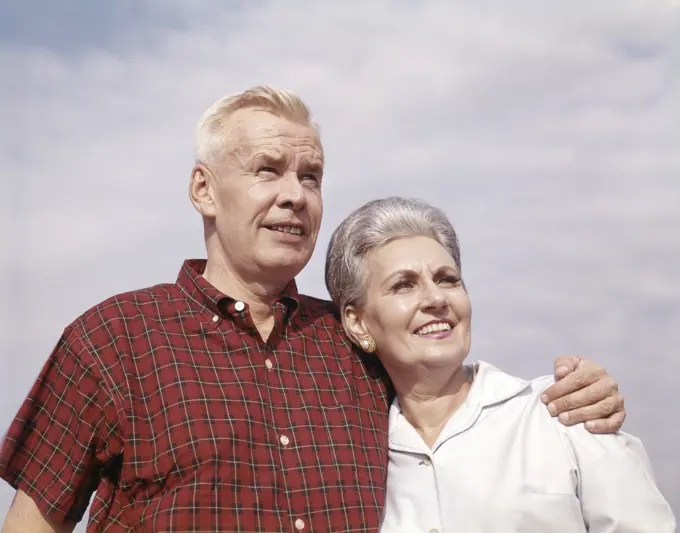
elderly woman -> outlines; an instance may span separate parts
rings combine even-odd
[[[672,511],[656,487],[644,449],[638,440],[625,434],[593,435],[580,426],[565,427],[549,415],[539,396],[553,381],[551,377],[527,381],[508,375],[485,361],[464,365],[470,348],[471,304],[461,274],[460,252],[455,231],[442,211],[418,201],[400,198],[371,201],[350,215],[334,232],[327,254],[326,283],[331,296],[338,307],[348,336],[366,352],[375,352],[389,374],[397,393],[389,413],[389,462],[386,505],[381,532],[591,532],[639,532],[662,533],[676,531]]]

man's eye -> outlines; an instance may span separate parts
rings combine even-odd
[[[459,284],[460,282],[460,278],[455,276],[447,276],[440,278],[439,283],[440,284],[448,286],[455,286]]]
[[[258,170],[258,173],[276,173],[276,171],[273,167],[269,167],[265,166],[264,167],[260,167]]]

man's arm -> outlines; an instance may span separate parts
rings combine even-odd
[[[560,356],[555,361],[555,383],[544,392],[542,398],[552,416],[557,416],[560,422],[568,426],[584,422],[586,429],[592,433],[614,433],[621,429],[626,415],[624,404],[624,398],[618,390],[618,383],[600,366],[595,363],[578,356]]]
[[[41,371],[0,445],[0,477],[17,490],[15,499],[5,520],[3,531],[71,531],[74,527],[66,522],[79,522],[87,508],[92,491],[99,483],[103,465],[108,465],[113,458],[122,452],[122,443],[118,432],[116,407],[103,385],[93,357],[88,351],[77,330],[70,325],[61,337]]]
[[[71,533],[76,525],[71,522],[63,523],[59,523],[44,516],[35,503],[28,495],[21,490],[18,490],[6,517],[0,533]]]

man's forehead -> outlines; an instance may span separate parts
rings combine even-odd
[[[317,134],[313,128],[261,110],[244,109],[236,112],[232,117],[230,131],[231,137],[239,152],[265,152],[274,155],[290,150],[310,152],[308,156],[323,159],[323,149]]]

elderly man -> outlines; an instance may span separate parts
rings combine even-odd
[[[207,111],[198,126],[195,166],[190,181],[190,199],[203,218],[208,261],[189,260],[182,266],[177,281],[111,297],[88,311],[67,327],[8,432],[0,454],[0,475],[18,490],[2,531],[68,531],[81,519],[94,492],[87,531],[376,531],[383,507],[387,459],[387,413],[389,386],[382,372],[352,350],[329,302],[298,294],[294,280],[312,256],[322,218],[323,149],[305,105],[293,93],[259,86],[243,93],[220,100]],[[569,411],[569,423],[596,419],[594,431],[609,432],[620,428],[625,413],[615,383],[597,366],[568,356],[557,360],[561,378],[548,393],[551,412]]]

